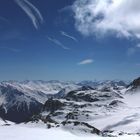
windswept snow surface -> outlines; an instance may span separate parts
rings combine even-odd
[[[140,103],[139,98],[140,100],[140,92],[136,92],[138,93],[129,94],[125,94],[121,100],[121,101],[125,104],[118,107],[116,108],[118,109],[113,108],[115,109],[112,108],[112,111],[106,111],[104,115],[100,115],[96,117],[94,117],[94,121],[91,121],[90,124],[91,124],[97,128],[103,131],[104,130],[110,130],[122,132],[129,133],[140,133]]]
[[[59,129],[47,129],[36,127],[33,128],[25,126],[15,125],[11,125],[13,126],[0,126],[0,140],[51,140],[59,140],[57,139],[66,140],[99,140],[133,140],[140,140],[140,137],[136,136],[137,135],[128,136],[128,135],[117,137],[101,137],[93,135],[88,135],[82,136],[84,135],[78,136],[80,135],[74,135],[66,131]]]

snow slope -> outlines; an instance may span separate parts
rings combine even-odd
[[[110,81],[108,86],[108,83],[107,86],[103,85],[102,87],[102,85],[98,88],[93,88],[88,86],[84,86],[75,90],[69,92],[64,98],[58,100],[65,105],[61,107],[63,108],[58,108],[56,111],[52,112],[47,112],[49,111],[44,112],[41,114],[45,121],[49,122],[50,123],[51,121],[56,122],[51,126],[54,127],[55,123],[59,124],[60,128],[64,128],[64,129],[74,133],[78,131],[81,132],[90,133],[91,129],[82,125],[83,123],[84,122],[102,131],[102,132],[106,131],[110,131],[114,132],[111,134],[115,135],[115,133],[126,134],[124,133],[136,134],[140,134],[140,101],[139,103],[140,94],[139,92],[131,94],[130,94],[126,91],[130,90],[130,87],[126,88],[121,86],[120,88],[116,87],[110,85]],[[65,120],[66,125],[64,126],[63,124]],[[50,122],[47,120],[48,118],[51,120]],[[74,123],[79,124],[75,126]]]
[[[91,134],[97,134],[96,131],[92,132],[94,128],[101,131],[101,132],[108,131],[107,133],[113,135],[120,134],[124,135],[130,133],[131,135],[136,134],[140,135],[140,104],[139,100],[140,96],[139,80],[135,80],[135,82],[133,82],[126,88],[124,83],[119,81],[107,81],[99,83],[95,86],[91,86],[87,85],[80,86],[74,83],[65,83],[57,81],[51,81],[47,82],[39,81],[33,81],[17,82],[13,81],[9,82],[2,82],[0,85],[0,103],[1,107],[7,107],[12,109],[12,111],[18,108],[17,110],[22,112],[27,108],[25,115],[28,111],[32,111],[29,109],[32,105],[36,107],[35,105],[43,101],[44,102],[48,100],[48,96],[52,91],[52,94],[55,99],[50,100],[49,103],[42,105],[47,110],[43,110],[43,112],[38,112],[38,114],[33,116],[31,120],[32,124],[38,122],[37,126],[43,126],[40,128],[52,128],[52,132],[56,126],[58,131],[62,131],[61,129],[67,130],[69,132],[79,135],[80,133],[84,133],[84,135]],[[30,122],[25,126],[20,126],[21,129],[29,126]],[[88,82],[87,84],[92,84],[92,82]],[[49,133],[48,130],[44,130]],[[15,127],[14,125],[10,128]],[[16,114],[18,112],[13,112]],[[40,125],[40,120],[42,122]],[[32,103],[30,107],[30,103]]]
[[[14,125],[14,123],[9,121],[6,121],[0,118],[0,127],[6,125]]]
[[[130,139],[136,140],[140,140],[140,137],[136,136],[137,135],[129,136],[128,135],[117,137],[100,137],[92,135],[82,136],[84,135],[78,136],[80,135],[74,135],[66,131],[59,129],[47,129],[36,127],[32,128],[27,126],[14,125],[12,126],[0,126],[0,139],[3,140],[51,140],[49,139],[56,140],[60,139],[63,140],[96,140],[132,140]]]

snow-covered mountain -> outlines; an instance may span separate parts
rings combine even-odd
[[[20,82],[14,81],[0,82],[0,112],[1,118],[6,119],[17,122],[25,121],[29,124],[33,124],[44,125],[50,128],[54,127],[64,129],[70,131],[74,133],[90,133],[98,135],[106,136],[111,135],[122,135],[126,133],[139,133],[140,125],[140,107],[139,99],[140,95],[140,77],[127,85],[125,82],[117,80],[113,81],[91,82],[93,81],[76,82],[78,83],[72,82],[48,81],[28,81]]]
[[[127,86],[127,82],[126,81],[118,80],[106,80],[102,81],[82,81],[78,83],[78,85],[83,86],[99,87],[103,86],[101,87],[115,87],[113,88],[118,87],[124,86],[122,87]]]
[[[137,78],[130,83],[127,87],[127,92],[131,92],[131,93],[139,91],[138,92],[140,91],[140,77]]]
[[[82,87],[75,90],[69,92],[66,96],[61,99],[50,99],[45,103],[43,108],[43,112],[38,115],[33,117],[33,122],[36,121],[43,121],[49,128],[54,127],[60,127],[69,130],[73,132],[75,131],[87,133],[92,133],[96,134],[105,135],[103,132],[104,130],[94,123],[95,123],[95,119],[105,117],[107,114],[110,115],[114,112],[115,112],[120,108],[122,108],[126,105],[123,101],[123,96],[118,89],[116,91],[112,88],[108,89],[109,88],[99,89],[95,89],[89,86],[82,86]]]
[[[105,136],[112,135],[135,134],[139,134],[140,124],[140,109],[140,105],[138,101],[140,94],[128,94],[128,90],[132,87],[132,82],[127,86],[122,82],[117,82],[113,83],[112,81],[107,81],[102,83],[95,86],[83,85],[80,87],[67,93],[63,98],[57,99],[50,99],[45,103],[42,111],[39,115],[35,115],[32,119],[33,122],[38,122],[42,121],[46,124],[48,128],[57,127],[70,131],[74,133],[93,133],[99,135]],[[139,87],[139,83],[137,86]],[[136,81],[138,80],[133,80]]]
[[[0,82],[0,116],[5,118],[6,119],[17,122],[25,121],[25,120],[29,119],[32,115],[40,112],[42,106],[49,97],[54,96],[60,91],[65,88],[65,90],[69,91],[77,87],[79,87],[78,86],[71,82],[65,82],[67,83],[56,81],[47,81],[49,82],[41,81],[25,81],[23,82],[11,81]],[[58,93],[57,97],[59,95]]]
[[[47,94],[55,94],[57,93],[64,88],[67,88],[71,90],[75,87],[77,87],[77,85],[73,82],[69,82],[53,81],[55,80],[51,81],[45,81],[37,80],[35,81],[25,81],[21,82],[15,81],[9,81],[1,82],[0,84],[3,85],[8,86],[8,85],[13,87],[19,90],[20,91],[28,93],[36,93],[34,94],[40,93],[41,95],[41,93],[49,95]]]
[[[39,112],[42,106],[43,105],[39,102],[37,100],[26,93],[20,91],[13,87],[8,85],[9,86],[4,85],[0,85],[0,98],[2,99],[1,101],[0,112],[0,116],[5,119],[17,122],[25,121],[28,117],[33,115],[34,114]]]

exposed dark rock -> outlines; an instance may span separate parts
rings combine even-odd
[[[43,105],[35,99],[31,97],[26,95],[22,92],[10,86],[2,86],[2,85],[0,86],[1,96],[5,97],[5,104],[0,107],[0,116],[6,120],[9,120],[18,123],[24,122],[30,119],[30,117],[36,114],[40,113],[41,109]]]
[[[43,116],[40,114],[38,115],[31,116],[33,117],[27,122],[31,122],[29,121],[34,122],[39,122],[39,120],[40,120],[46,124],[58,124],[56,121],[51,118],[51,114],[47,115],[48,116]]]
[[[87,95],[81,96],[81,98],[82,100],[90,102],[95,102],[100,100],[97,98],[91,98],[93,97],[89,94],[85,94]]]
[[[4,116],[5,119],[8,120],[18,123],[25,122],[29,120],[31,116],[32,117],[35,113],[36,114],[40,113],[42,106],[42,104],[40,103],[30,103],[29,107],[26,103],[20,103],[20,105],[18,109],[17,105],[15,105],[10,108],[9,108],[7,112]]]
[[[65,88],[61,90],[53,96],[55,97],[53,98],[58,98],[56,99],[63,98],[66,94],[66,89]]]
[[[118,100],[114,100],[108,105],[113,106],[118,106],[119,104],[123,104],[123,102]]]
[[[63,114],[63,112],[56,112],[52,113],[52,116],[58,116]]]
[[[97,98],[93,98],[91,94],[86,94],[83,92],[77,93],[76,91],[72,91],[70,92],[69,92],[65,98],[68,100],[81,101],[94,102],[99,101],[99,99]]]
[[[6,111],[4,105],[1,105],[0,108],[0,116],[3,120],[5,117]]]
[[[134,89],[140,87],[140,77],[136,79],[129,84],[127,88],[129,87],[133,87],[131,88]]]
[[[47,100],[43,107],[43,111],[48,111],[53,112],[57,110],[62,108],[62,107],[65,105],[58,100],[54,100],[53,98],[51,98]]]
[[[71,112],[69,113],[64,117],[68,120],[71,119],[73,120],[76,119],[79,119],[77,118],[79,114],[77,113],[79,112]]]
[[[45,123],[50,123],[59,124],[54,120],[52,119],[50,115],[48,115],[44,118],[42,118],[42,121]]]
[[[62,125],[67,126],[65,125],[73,124],[75,126],[80,126],[78,127],[83,126],[84,126],[88,128],[89,130],[90,128],[90,131],[92,134],[103,135],[102,131],[101,131],[98,129],[88,124],[88,123],[76,121],[64,121],[63,120]]]
[[[90,104],[86,104],[80,105],[74,104],[73,107],[76,108],[84,108],[89,106],[93,106]]]
[[[80,88],[78,89],[82,91],[90,90],[94,90],[95,89],[90,86],[83,86]]]
[[[111,92],[111,89],[109,87],[105,87],[101,89],[101,92]]]

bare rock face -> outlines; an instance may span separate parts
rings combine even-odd
[[[125,104],[121,101],[117,100],[113,100],[109,105],[110,106],[119,106],[121,104]]]
[[[84,94],[86,93],[80,90],[81,92],[76,91],[72,91],[67,94],[65,98],[68,100],[79,101],[93,102],[99,101],[99,99],[97,98],[93,98],[91,94],[90,93],[88,94]]]
[[[136,79],[132,82],[130,84],[128,87],[132,87],[132,89],[139,88],[140,86],[140,77]]]
[[[64,106],[63,102],[62,104],[61,101],[57,100],[55,100],[52,98],[51,98],[47,100],[43,107],[43,111],[48,111],[53,112],[59,109]]]
[[[102,136],[101,135],[103,136],[104,135],[103,132],[91,125],[85,122],[73,121],[63,121],[62,124],[64,128],[69,126],[69,129],[73,129],[71,131],[79,130],[85,132],[85,133],[89,133],[98,135]]]
[[[0,118],[4,119],[5,117],[6,110],[5,109],[3,105],[1,105],[0,108]]]
[[[28,96],[24,93],[10,86],[0,86],[0,93],[1,97],[4,97],[4,102],[0,107],[0,117],[6,120],[9,120],[18,123],[24,122],[26,121],[35,114],[38,114],[41,110],[42,106],[43,105],[34,98]]]

